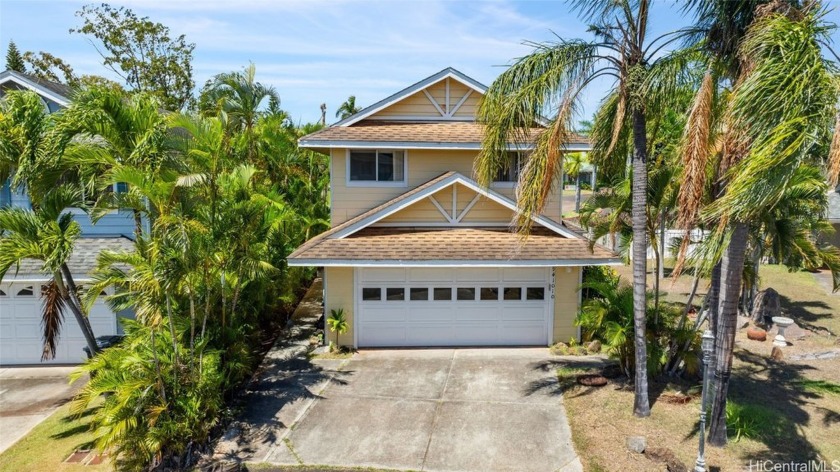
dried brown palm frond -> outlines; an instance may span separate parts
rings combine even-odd
[[[612,132],[608,148],[605,154],[608,156],[612,154],[621,136],[624,125],[624,119],[626,112],[626,94],[624,88],[622,87],[618,94],[616,112],[612,125]]]
[[[530,229],[533,217],[541,213],[558,179],[562,175],[563,165],[564,143],[568,140],[570,132],[570,121],[574,107],[574,97],[566,95],[561,102],[556,116],[549,125],[547,129],[540,134],[535,144],[534,150],[521,171],[516,193],[517,203],[521,211],[515,215],[513,224],[521,234],[526,235],[530,233]]]
[[[827,161],[828,177],[829,184],[836,187],[840,181],[840,112],[838,112],[835,119],[835,124],[832,142],[829,149],[829,153]]]
[[[59,339],[61,329],[64,319],[64,312],[66,308],[66,302],[62,295],[59,287],[55,280],[51,279],[47,284],[42,287],[41,296],[43,308],[42,310],[43,346],[41,360],[46,361],[55,358],[57,344]]]
[[[679,207],[678,226],[689,231],[696,223],[702,202],[706,184],[706,166],[710,153],[710,137],[712,130],[712,122],[715,81],[710,70],[703,78],[687,121],[682,146],[682,152],[683,174],[678,197]]]

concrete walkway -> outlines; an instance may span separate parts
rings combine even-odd
[[[348,360],[306,360],[304,339],[308,330],[303,327],[297,339],[278,344],[269,356],[261,376],[245,396],[245,411],[216,447],[216,460],[285,465],[323,465],[339,467],[373,467],[387,469],[459,472],[526,471],[578,471],[583,470],[574,449],[555,371],[561,361],[549,355],[546,349],[433,349],[361,351]]]
[[[24,436],[33,428],[53,413],[57,408],[71,399],[74,392],[85,383],[81,381],[69,386],[68,375],[77,367],[73,366],[34,366],[30,367],[0,367],[0,452],[3,452]]]

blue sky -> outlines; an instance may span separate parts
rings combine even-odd
[[[336,108],[352,93],[364,107],[450,65],[488,85],[513,58],[529,53],[522,40],[547,41],[557,36],[587,38],[586,27],[564,1],[383,0],[379,1],[341,0],[126,0],[111,4],[122,5],[169,26],[175,34],[185,34],[195,44],[194,75],[199,86],[216,73],[240,69],[250,62],[256,63],[258,80],[276,87],[283,105],[297,121],[315,121],[320,118],[319,104],[326,102],[328,122],[333,122]],[[67,31],[81,23],[74,13],[87,2],[64,0],[0,0],[0,45],[4,49],[12,38],[21,50],[46,51],[67,60],[79,74],[97,74],[111,77],[87,38]],[[653,35],[688,24],[675,2],[659,0],[652,16]],[[585,98],[581,119],[590,116],[609,83],[601,83],[592,88]],[[840,24],[840,12],[832,10],[829,19]]]

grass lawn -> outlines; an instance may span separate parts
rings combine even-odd
[[[840,359],[802,361],[790,360],[774,361],[769,357],[774,329],[766,342],[750,341],[740,329],[736,338],[736,347],[729,401],[744,412],[742,416],[749,437],[734,440],[724,449],[707,447],[707,461],[712,471],[747,470],[750,461],[766,460],[803,462],[820,458],[827,461],[840,460],[840,443],[837,439],[840,423]],[[602,388],[571,387],[564,396],[576,447],[587,471],[642,471],[663,469],[643,455],[630,452],[624,444],[628,436],[642,435],[647,438],[648,447],[663,447],[672,450],[681,461],[691,468],[696,457],[699,398],[693,397],[686,403],[672,401],[675,391],[686,392],[691,385],[655,378],[651,383],[652,416],[643,420],[632,416],[633,392],[629,385],[617,379]],[[812,273],[803,272],[790,273],[784,267],[765,265],[760,268],[761,288],[772,287],[781,294],[783,312],[807,330],[788,340],[794,344],[783,349],[785,359],[793,355],[840,349],[840,314],[840,297],[829,294]],[[675,281],[667,277],[660,286],[666,301],[685,304],[691,283],[691,276],[684,276]],[[630,281],[630,267],[621,267],[622,280]],[[701,282],[699,296],[694,303],[700,305],[707,283]],[[563,368],[558,374],[562,378],[576,371]]]
[[[37,426],[27,435],[0,455],[0,471],[47,471],[54,472],[77,471],[100,471],[111,470],[110,464],[106,463],[98,465],[83,465],[79,463],[68,463],[64,462],[75,450],[84,448],[92,439],[89,429],[90,416],[75,417],[69,413],[69,404],[64,404],[56,412]]]

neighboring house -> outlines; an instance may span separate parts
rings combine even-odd
[[[486,87],[450,67],[411,86],[327,128],[299,139],[302,146],[331,156],[331,229],[305,243],[288,257],[289,265],[324,267],[325,311],[344,309],[350,328],[339,340],[342,345],[361,347],[395,346],[546,345],[580,336],[573,322],[579,309],[582,271],[584,266],[621,264],[615,254],[599,245],[590,250],[588,240],[561,222],[559,194],[552,192],[543,214],[536,219],[532,233],[526,240],[509,228],[516,211],[515,188],[521,155],[531,147],[511,145],[511,162],[489,189],[480,187],[474,180],[473,164],[481,145],[483,126],[475,121],[475,112]],[[590,144],[578,136],[565,147],[574,151],[589,151]]]
[[[41,286],[49,279],[40,271],[41,265],[38,261],[25,261],[19,268],[12,267],[0,283],[0,365],[29,364],[40,364],[42,349],[41,304],[40,296]],[[106,215],[94,225],[86,213],[79,210],[71,210],[82,229],[82,235],[68,264],[76,282],[83,285],[89,278],[89,274],[95,265],[96,256],[102,249],[127,250],[133,246],[134,228],[133,214],[127,211],[116,211]],[[5,71],[0,74],[0,99],[10,90],[29,89],[39,94],[49,112],[55,112],[69,104],[71,91],[69,87],[13,71]],[[86,346],[85,340],[73,316],[68,312],[65,318],[55,357],[49,364],[78,363],[84,358],[82,348]],[[116,316],[100,298],[95,304],[89,314],[92,329],[97,336],[118,334],[121,330]],[[10,188],[10,181],[0,182],[0,208],[10,206],[31,208],[30,201],[24,190]],[[119,316],[132,316],[129,312]]]

